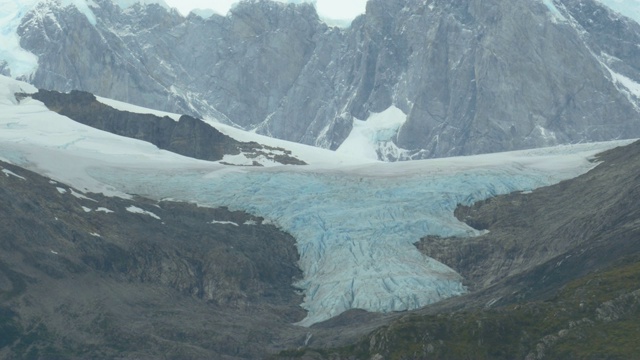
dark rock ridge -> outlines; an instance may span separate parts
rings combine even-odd
[[[617,14],[593,0],[556,0],[554,12],[541,1],[521,0],[506,1],[369,0],[367,12],[346,29],[330,28],[320,21],[313,7],[259,0],[241,2],[227,17],[215,15],[205,19],[193,14],[185,18],[156,5],[137,6],[124,10],[106,0],[95,0],[95,26],[73,6],[63,7],[47,1],[25,16],[18,30],[22,47],[39,57],[39,67],[31,80],[37,87],[65,91],[78,89],[143,106],[202,117],[211,116],[270,136],[332,149],[337,148],[351,132],[354,117],[362,120],[393,105],[408,115],[407,121],[390,140],[404,151],[379,154],[388,159],[425,158],[511,150],[566,143],[640,137],[638,95],[613,78],[619,75],[640,83],[639,43],[640,25]]]
[[[454,359],[464,358],[485,359],[602,358],[632,358],[640,349],[636,340],[640,331],[640,239],[640,142],[599,154],[595,160],[602,163],[583,176],[525,194],[515,193],[486,200],[469,207],[460,206],[456,212],[458,218],[477,228],[490,230],[487,234],[476,238],[449,238],[427,237],[416,244],[422,252],[443,262],[462,274],[471,290],[470,294],[444,301],[406,315],[372,332],[358,343],[332,350],[323,349],[320,341],[305,349],[283,352],[280,358],[299,359],[421,359],[431,358]]]
[[[142,198],[131,199],[107,198],[97,194],[86,194],[9,164],[0,163],[0,308],[0,357],[7,359],[38,358],[183,358],[254,359],[263,357],[271,348],[298,336],[299,329],[289,324],[304,319],[305,313],[299,306],[303,299],[290,284],[303,275],[297,266],[298,257],[294,238],[246,213],[199,207],[185,203],[156,202]]]
[[[451,239],[427,238],[420,242],[419,247],[424,253],[442,261],[460,272],[477,291],[502,282],[509,283],[522,274],[537,274],[544,278],[544,286],[538,285],[536,291],[528,290],[530,297],[546,287],[553,288],[568,278],[580,276],[613,263],[620,258],[640,251],[640,206],[636,200],[640,198],[640,141],[626,147],[614,149],[599,155],[595,161],[603,161],[595,169],[580,177],[549,187],[541,188],[530,194],[515,193],[486,200],[469,207],[460,207],[455,211],[458,218],[477,228],[490,230],[486,235],[469,239],[455,238]],[[556,265],[562,268],[561,276],[544,273],[554,270]],[[547,270],[543,264],[553,265]]]
[[[222,160],[225,155],[237,155],[242,153],[249,157],[256,158],[261,155],[266,158],[282,164],[305,165],[305,163],[291,155],[291,151],[280,148],[271,147],[253,142],[241,142],[223,134],[215,128],[199,119],[183,114],[178,122],[168,117],[160,117],[150,114],[141,114],[118,110],[99,102],[92,94],[79,91],[72,91],[67,94],[54,91],[41,90],[29,96],[44,103],[51,110],[86,125],[118,135],[150,142],[159,148],[197,159],[215,161]],[[260,164],[254,161],[254,166]],[[18,96],[27,96],[23,94]]]

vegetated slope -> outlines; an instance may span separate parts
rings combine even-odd
[[[425,253],[446,263],[461,273],[474,291],[468,295],[448,300],[406,316],[388,326],[378,329],[353,346],[331,350],[310,350],[302,349],[282,353],[281,358],[388,359],[468,358],[534,359],[549,358],[634,358],[640,349],[637,339],[640,335],[640,183],[640,141],[628,146],[614,149],[597,156],[603,163],[585,175],[528,194],[516,193],[487,200],[468,207],[459,207],[457,215],[471,224],[489,230],[486,235],[475,238],[425,238],[417,245]]]
[[[0,164],[0,358],[154,358],[166,356],[184,358],[259,358],[284,338],[296,337],[296,328],[287,324],[301,320],[306,313],[298,306],[302,300],[290,284],[302,274],[296,265],[298,257],[293,238],[256,218],[241,212],[204,208],[182,203],[164,202],[157,203],[143,198],[125,199],[104,197],[98,194],[86,194],[9,164]]]
[[[40,59],[31,80],[37,87],[65,91],[77,89],[139,105],[202,117],[209,116],[278,138],[336,150],[351,133],[355,119],[364,120],[393,106],[406,114],[406,123],[382,131],[379,156],[385,159],[410,159],[463,155],[640,136],[638,105],[640,76],[636,44],[640,38],[640,24],[615,13],[597,1],[485,0],[442,1],[404,0],[369,0],[366,14],[356,19],[348,29],[330,28],[320,21],[311,4],[285,4],[269,1],[240,2],[227,17],[215,15],[205,19],[193,14],[186,18],[157,5],[139,6],[123,9],[108,0],[94,0],[90,17],[72,6],[65,7],[53,2],[44,2],[25,14],[16,30],[22,47]]]
[[[253,159],[253,165],[261,166],[257,159],[264,159],[281,164],[304,165],[305,163],[291,155],[291,151],[259,144],[255,142],[241,142],[223,134],[210,125],[198,119],[183,114],[178,122],[166,116],[162,117],[151,114],[140,114],[115,109],[98,101],[93,94],[77,91],[73,91],[67,94],[54,91],[40,90],[36,93],[31,95],[24,94],[19,96],[29,96],[44,103],[49,109],[83,124],[119,135],[150,142],[160,148],[193,158],[214,161],[222,160],[225,155],[237,155],[242,154],[246,157]]]

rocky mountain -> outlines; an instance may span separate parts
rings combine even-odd
[[[19,19],[17,30],[21,48],[38,57],[32,73],[24,76],[38,87],[66,92],[77,89],[149,107],[218,120],[275,137],[336,150],[351,135],[355,123],[394,107],[404,114],[393,126],[377,128],[366,136],[380,159],[390,160],[465,155],[588,141],[640,137],[638,44],[640,40],[640,25],[595,0],[509,1],[369,0],[366,13],[344,29],[327,27],[309,4],[285,4],[263,0],[243,1],[225,17],[214,15],[206,19],[194,14],[186,17],[158,5],[135,5],[124,9],[108,0],[94,0],[88,7],[64,6],[54,0],[41,2]],[[11,65],[5,61],[4,73],[11,72]]]

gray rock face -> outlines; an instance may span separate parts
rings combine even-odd
[[[409,116],[393,140],[403,151],[393,159],[436,157],[501,151],[575,142],[640,137],[639,97],[622,84],[618,75],[640,82],[640,25],[617,15],[593,1],[560,0],[552,11],[540,1],[463,0],[459,1],[369,0],[366,14],[356,19],[348,29],[330,28],[320,21],[311,4],[284,4],[261,0],[243,2],[226,17],[215,16],[205,19],[193,14],[185,18],[158,6],[137,6],[124,10],[106,0],[97,0],[95,26],[74,7],[61,8],[47,3],[25,16],[19,30],[22,47],[39,56],[39,67],[32,80],[37,87],[66,91],[77,89],[149,107],[198,116],[209,116],[275,137],[332,149],[338,148],[351,131],[354,117],[363,120],[394,105]]]
[[[630,145],[610,150],[598,156],[597,161],[603,161],[597,167],[582,176],[548,187],[538,189],[530,194],[514,193],[485,200],[469,207],[459,206],[454,213],[459,219],[478,229],[490,230],[486,235],[470,239],[427,237],[417,244],[420,250],[457,270],[467,279],[472,290],[486,290],[485,294],[498,298],[504,303],[524,298],[540,298],[547,295],[569,280],[610,265],[624,257],[640,253],[639,228],[640,209],[636,200],[640,195],[639,177],[640,171],[640,141]]]
[[[21,97],[30,96],[37,100],[41,101],[51,110],[83,124],[119,135],[149,142],[160,148],[193,158],[212,161],[222,160],[225,155],[235,155],[242,154],[250,158],[256,158],[260,156],[281,164],[298,165],[306,165],[306,163],[292,156],[290,150],[272,147],[254,142],[240,142],[224,134],[201,120],[183,114],[178,122],[166,116],[162,118],[151,114],[141,114],[118,110],[99,102],[92,94],[79,91],[72,91],[68,94],[54,91],[41,90],[32,95],[20,94]],[[254,166],[262,166],[258,162],[254,160]]]

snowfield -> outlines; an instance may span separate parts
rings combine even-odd
[[[30,99],[16,100],[12,93],[23,91],[36,91],[31,86],[0,76],[0,158],[86,192],[100,192],[112,196],[142,195],[158,200],[168,198],[214,207],[227,206],[232,210],[243,210],[262,217],[296,237],[304,277],[293,284],[305,294],[303,306],[309,314],[299,325],[308,326],[355,308],[376,312],[384,312],[414,309],[465,292],[461,276],[445,265],[420,254],[413,244],[425,235],[455,236],[474,236],[479,232],[458,221],[452,214],[458,204],[469,204],[491,196],[517,191],[528,191],[579,175],[597,165],[589,161],[595,153],[632,142],[626,141],[574,145],[497,154],[397,163],[385,163],[358,158],[297,144],[291,148],[293,155],[307,162],[309,166],[275,166],[268,168],[225,166],[219,163],[196,160],[161,150],[150,144],[93,129],[51,112],[40,102]],[[221,131],[245,141],[251,139],[260,142],[263,137],[220,125]],[[290,143],[268,138],[269,145],[287,148]],[[137,213],[145,210],[127,209]]]

